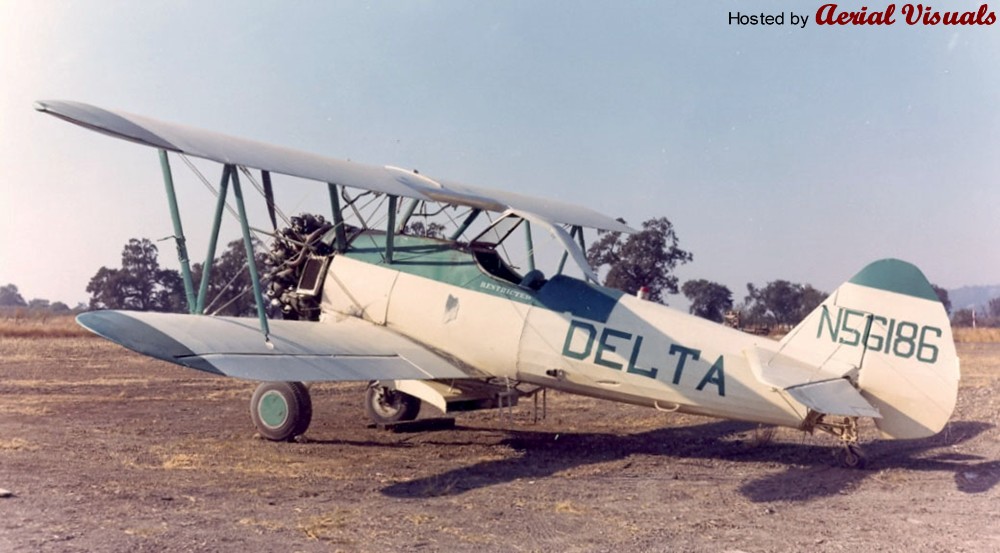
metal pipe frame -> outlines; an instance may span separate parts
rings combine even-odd
[[[337,189],[337,185],[333,183],[327,183],[331,203],[332,217],[334,224],[336,245],[335,250],[339,253],[344,253],[347,249],[347,241],[345,224],[340,204],[340,197]]]
[[[192,313],[196,312],[196,302],[193,283],[183,229],[181,220],[168,156],[166,150],[160,149],[158,150],[174,232],[174,237],[176,244],[178,259],[181,269],[188,309]]]
[[[583,254],[586,255],[586,246],[585,244],[583,227],[576,225],[572,227],[576,233],[577,239]]]
[[[416,199],[411,199],[408,204],[402,216],[396,226],[396,233],[402,233],[408,223],[409,220],[413,214],[420,200]]]
[[[194,313],[203,315],[205,307],[205,303],[215,256],[222,219],[223,211],[225,207],[229,181],[233,166],[226,164],[224,167],[219,189],[207,254],[203,267],[196,305]]]
[[[265,341],[269,341],[269,327],[266,315],[260,282],[256,267],[254,251],[243,196],[237,171],[230,164],[230,177],[232,181],[235,200],[236,200],[247,258],[247,263],[251,279],[256,306],[261,329],[265,337]]]
[[[394,195],[388,195],[388,218],[386,226],[385,259],[386,264],[393,264],[394,239],[394,232],[395,226],[397,205],[398,197]]]
[[[268,212],[269,219],[271,220],[273,229],[277,231],[276,210],[273,189],[270,172],[265,170],[261,170],[262,183]]]
[[[534,250],[530,222],[524,219],[525,241],[528,258],[527,257],[528,269],[530,271],[536,269],[535,263]]]
[[[579,226],[575,225],[571,227],[570,235],[571,239],[576,238],[583,249],[582,228]],[[563,271],[569,255],[569,251],[564,251],[561,257],[560,264],[559,262],[557,273],[561,275]],[[584,251],[585,254],[585,248]]]
[[[457,241],[466,230],[467,230],[483,210],[477,208],[472,210],[456,231],[449,237],[450,240]]]

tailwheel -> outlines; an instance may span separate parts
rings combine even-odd
[[[841,451],[839,457],[840,462],[845,468],[858,469],[864,469],[867,463],[867,458],[859,445],[855,444],[848,445],[845,445]]]
[[[835,420],[819,413],[811,412],[807,418],[808,428],[816,428],[840,438],[842,448],[838,455],[839,461],[845,468],[858,469],[864,469],[867,463],[867,458],[859,444],[858,417],[843,417]]]
[[[414,420],[418,415],[421,403],[420,399],[410,395],[373,382],[367,389],[365,399],[366,412],[372,421],[377,424],[387,424]]]
[[[312,413],[311,397],[305,385],[299,382],[264,382],[257,387],[251,399],[250,411],[253,422],[261,436],[271,441],[289,441],[300,435],[304,434],[310,425]]]

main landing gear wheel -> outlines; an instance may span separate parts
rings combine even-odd
[[[311,422],[312,410],[311,399],[308,389],[301,382],[264,382],[257,387],[251,399],[250,411],[252,420],[261,436],[271,441],[289,441],[305,433]]]
[[[371,420],[377,424],[386,424],[414,420],[418,414],[421,402],[419,398],[374,383],[366,390],[365,403],[366,411]]]

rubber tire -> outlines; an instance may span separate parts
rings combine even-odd
[[[864,469],[867,464],[867,458],[862,449],[856,445],[851,445],[843,448],[840,453],[840,461],[843,467],[851,469],[861,470]]]
[[[272,441],[291,441],[296,437],[305,433],[311,423],[312,411],[311,397],[305,385],[300,382],[264,382],[257,387],[251,399],[250,408],[251,419],[261,436]]]
[[[415,420],[421,408],[421,400],[411,395],[382,386],[375,385],[367,388],[365,398],[365,409],[370,419],[377,424],[385,424]]]

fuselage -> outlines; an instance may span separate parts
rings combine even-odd
[[[449,241],[397,235],[393,263],[384,263],[384,233],[365,233],[355,239],[349,251],[333,258],[323,286],[322,317],[356,316],[388,327],[485,376],[507,378],[580,394],[669,410],[797,427],[806,415],[805,407],[755,379],[743,352],[750,350],[775,350],[777,342],[742,332],[613,290],[566,276],[556,276],[535,287],[520,286],[503,271],[489,271],[468,248]]]

